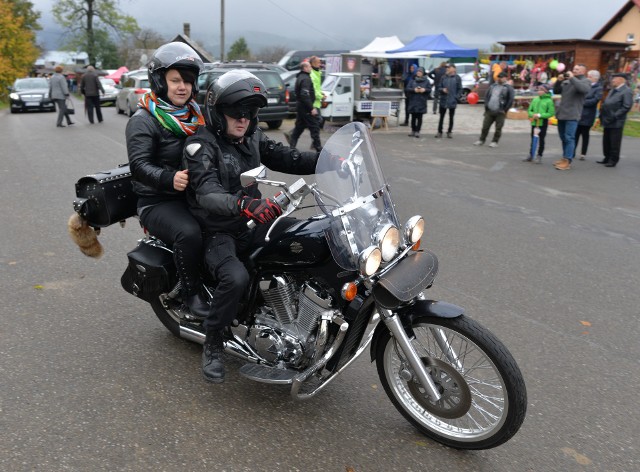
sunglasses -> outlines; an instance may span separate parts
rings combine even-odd
[[[226,107],[222,109],[223,114],[230,117],[230,118],[237,119],[245,118],[250,120],[256,118],[258,114],[259,107]]]

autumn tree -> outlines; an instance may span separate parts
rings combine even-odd
[[[103,51],[108,51],[112,49],[114,44],[110,36],[112,33],[120,36],[133,33],[139,29],[136,20],[132,17],[122,14],[117,7],[117,0],[58,0],[52,9],[55,20],[69,32],[70,36],[66,45],[70,47],[84,50],[88,53],[90,63],[94,64],[104,56]]]
[[[248,48],[246,41],[244,37],[240,37],[239,39],[234,42],[231,46],[227,55],[228,60],[236,60],[240,59],[249,60],[252,58],[250,50]]]
[[[33,11],[31,2],[22,1],[0,0],[0,101],[7,101],[8,95],[7,87],[11,85],[16,78],[28,75],[40,53],[35,44],[35,36],[34,29],[41,29],[37,23],[40,14]]]

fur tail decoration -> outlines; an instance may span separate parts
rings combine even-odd
[[[69,219],[68,224],[68,231],[72,239],[78,246],[81,252],[87,256],[96,258],[100,258],[103,254],[104,250],[97,237],[97,233],[93,228],[88,225],[87,221],[80,217],[77,213],[73,213]]]

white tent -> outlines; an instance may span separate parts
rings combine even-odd
[[[351,53],[373,58],[394,58],[398,59],[409,58],[415,58],[421,56],[425,56],[442,52],[440,51],[413,51],[406,53],[387,53],[386,51],[402,48],[404,45],[397,36],[392,36],[388,37],[377,37],[366,46],[360,49],[349,51]]]

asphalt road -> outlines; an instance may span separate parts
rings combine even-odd
[[[638,396],[640,389],[640,140],[624,138],[621,164],[610,170],[596,164],[602,137],[593,134],[589,158],[568,172],[555,171],[549,163],[559,156],[559,139],[552,128],[543,166],[520,162],[528,145],[527,123],[509,121],[498,149],[473,147],[481,121],[481,107],[460,106],[453,140],[434,140],[435,116],[426,114],[422,139],[407,138],[407,128],[374,131],[375,142],[402,220],[420,212],[428,223],[424,244],[440,257],[440,274],[428,296],[464,306],[470,316],[484,324],[503,340],[518,361],[526,379],[529,399],[528,414],[521,431],[509,442],[493,450],[466,452],[443,447],[418,434],[396,411],[385,395],[373,366],[365,355],[317,397],[305,402],[291,401],[286,388],[254,383],[237,374],[238,362],[232,360],[225,384],[212,386],[200,380],[200,346],[172,337],[144,303],[121,290],[119,280],[127,255],[141,234],[137,221],[103,230],[100,239],[107,252],[97,262],[82,255],[67,236],[66,227],[77,178],[127,161],[123,134],[127,118],[106,107],[104,124],[91,125],[80,115],[74,127],[56,129],[54,113],[14,115],[0,110],[0,242],[2,321],[0,325],[0,470],[9,471],[402,471],[640,471]],[[299,147],[310,145],[306,133]],[[282,140],[281,131],[269,133]]]

